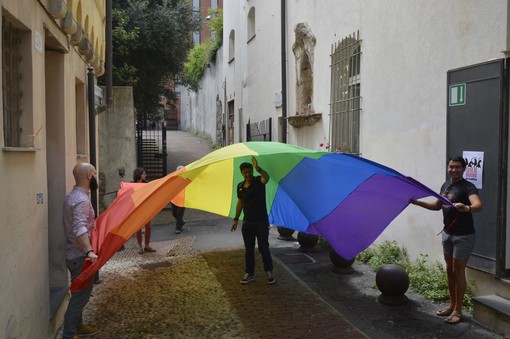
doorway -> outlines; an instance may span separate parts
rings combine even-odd
[[[475,225],[477,241],[467,266],[500,276],[507,276],[508,262],[505,257],[507,252],[506,222],[508,139],[508,86],[507,82],[508,76],[507,59],[499,59],[492,61],[447,71],[448,98],[447,113],[447,156],[465,155],[469,152],[475,152],[479,155],[481,163],[479,168],[480,174],[476,182],[483,205],[483,211],[473,215]]]

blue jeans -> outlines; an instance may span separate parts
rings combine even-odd
[[[93,280],[91,279],[90,285],[85,289],[75,292],[71,292],[71,297],[65,314],[64,321],[63,338],[65,339],[74,336],[83,322],[82,317],[82,313],[85,306],[88,302],[93,288]],[[71,280],[74,280],[79,274],[85,260],[85,257],[70,260],[66,260],[66,265],[71,274]]]
[[[272,271],[273,267],[271,254],[269,248],[269,243],[268,239],[269,233],[269,224],[265,222],[254,222],[244,221],[242,227],[242,234],[245,247],[245,261],[246,263],[245,272],[252,275],[254,274],[255,264],[255,239],[257,239],[258,249],[262,257],[265,271]]]

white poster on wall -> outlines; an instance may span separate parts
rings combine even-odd
[[[484,152],[474,151],[463,151],[463,157],[465,160],[467,165],[464,174],[464,178],[469,181],[473,183],[478,189],[483,189],[483,168]]]

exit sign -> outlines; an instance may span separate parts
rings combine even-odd
[[[456,106],[465,105],[466,97],[466,84],[465,83],[461,84],[449,85],[449,106]]]

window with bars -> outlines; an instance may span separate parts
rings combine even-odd
[[[359,154],[360,114],[361,110],[360,103],[361,99],[360,92],[361,81],[360,76],[361,41],[357,32],[332,45],[331,58],[331,86],[330,119],[330,142],[332,150],[339,150],[350,153]]]
[[[255,7],[251,7],[249,11],[247,21],[247,31],[248,39],[247,41],[249,42],[254,38],[256,34],[255,27]]]
[[[15,27],[4,17],[2,21],[2,80],[3,102],[3,116],[4,138],[4,145],[7,147],[22,147],[21,136],[23,130],[21,116],[22,112],[20,107],[21,101],[21,80],[22,78],[21,65],[22,60],[21,55],[21,45],[22,33],[19,29]]]
[[[228,61],[229,63],[235,60],[235,31],[233,30],[232,29],[229,35],[229,48]]]

